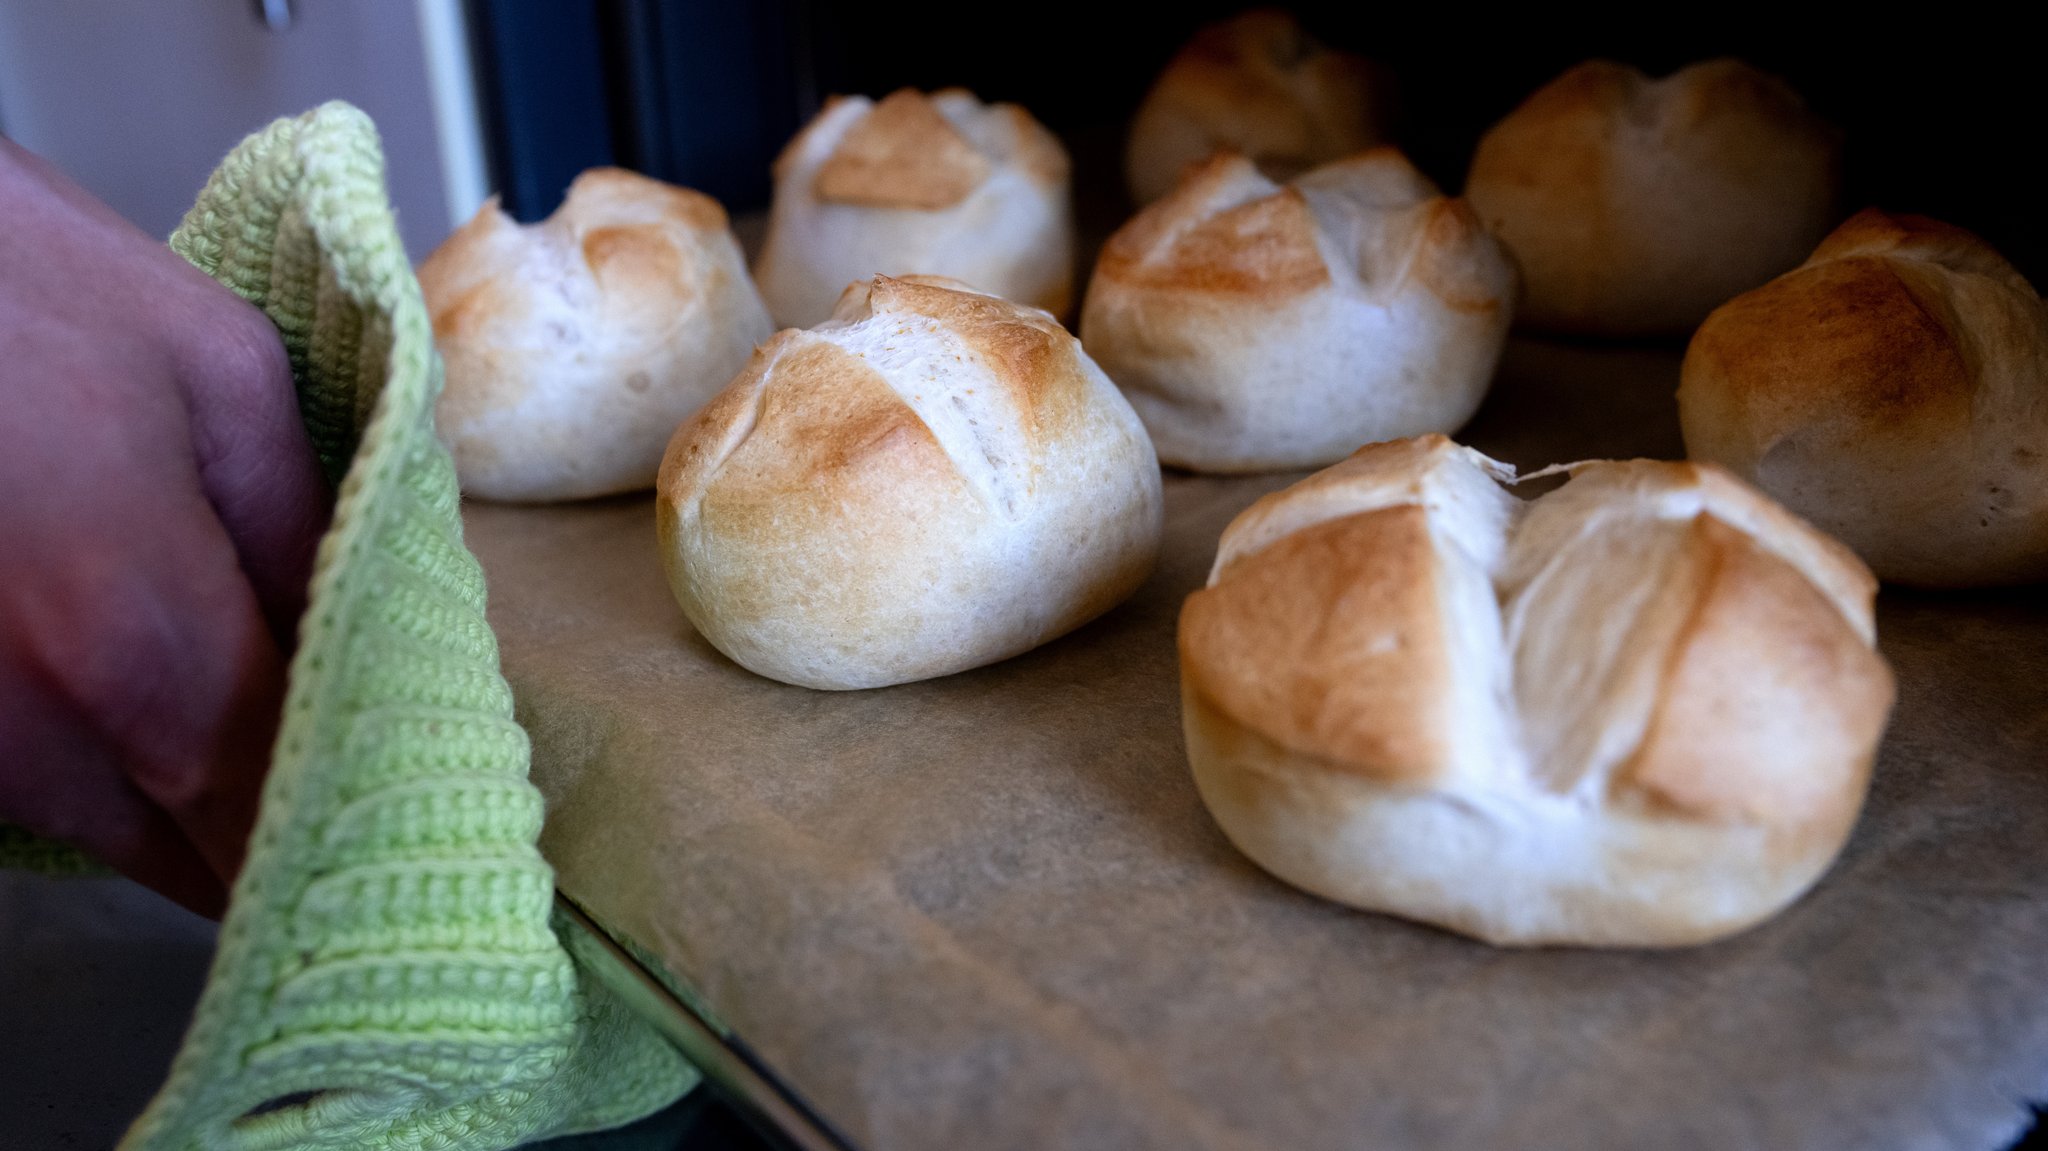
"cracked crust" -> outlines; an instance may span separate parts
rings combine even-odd
[[[1433,922],[1495,942],[1669,945],[1709,940],[1759,921],[1799,896],[1830,864],[1852,827],[1892,700],[1892,676],[1870,641],[1873,582],[1846,551],[1713,467],[1640,461],[1578,463],[1564,487],[1523,505],[1499,489],[1501,468],[1439,436],[1366,447],[1348,461],[1258,502],[1227,528],[1210,585],[1186,601],[1179,636],[1189,757],[1208,807],[1241,850],[1285,880],[1342,902]]]

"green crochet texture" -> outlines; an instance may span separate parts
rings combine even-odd
[[[553,874],[535,849],[543,807],[527,776],[529,753],[484,615],[484,576],[462,541],[453,463],[432,429],[441,371],[424,305],[394,226],[375,127],[359,110],[335,102],[251,136],[226,159],[170,242],[181,255],[265,311],[284,335],[308,429],[339,494],[333,526],[322,543],[262,807],[201,1002],[166,1084],[122,1144],[136,1151],[272,1151],[285,1148],[502,1149],[536,1137],[616,1126],[659,1108],[695,1083],[697,1075],[654,1032],[596,984],[581,979],[552,926]]]

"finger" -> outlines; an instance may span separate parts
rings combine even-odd
[[[89,297],[100,314],[96,330],[124,332],[161,355],[168,351],[185,403],[195,461],[204,491],[227,530],[274,637],[288,651],[303,608],[317,545],[331,514],[332,498],[300,416],[289,363],[276,328],[261,312],[113,213],[41,159],[10,144],[0,156],[0,181],[31,182],[50,194],[8,197],[26,216],[14,221],[53,260],[81,279],[103,277]],[[7,230],[0,230],[0,259],[5,256]]]
[[[189,414],[194,462],[203,492],[227,534],[273,638],[283,650],[291,650],[298,619],[303,612],[318,544],[331,516],[332,498],[300,414],[288,362],[276,329],[256,309],[209,281],[189,332],[193,334],[180,369]]]
[[[170,482],[127,485],[100,493],[103,526],[32,558],[35,578],[14,581],[10,609],[17,635],[11,645],[103,739],[120,771],[152,805],[166,814],[222,880],[237,873],[255,817],[284,692],[284,662],[225,530],[199,490],[197,476],[172,470]]]
[[[153,805],[116,768],[111,750],[61,693],[13,659],[0,660],[0,697],[26,705],[0,716],[0,814],[30,832],[75,847],[199,914],[218,919],[226,905],[226,885],[168,815]]]
[[[143,632],[170,639],[155,649],[165,654],[153,677],[130,681],[129,713],[102,717],[124,751],[127,776],[156,806],[165,811],[221,879],[230,882],[239,871],[258,810],[286,691],[285,660],[223,526],[195,515],[183,538],[202,550],[182,579],[149,592],[154,618],[138,623]]]

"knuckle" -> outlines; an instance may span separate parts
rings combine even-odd
[[[280,335],[269,319],[258,309],[223,290],[217,314],[199,329],[203,340],[193,367],[201,385],[247,401],[258,401],[276,394],[289,395],[291,384],[290,363]]]

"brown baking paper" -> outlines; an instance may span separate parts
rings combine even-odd
[[[1222,480],[1169,476],[1165,552],[1156,575],[1132,601],[1067,638],[999,665],[937,681],[860,693],[819,693],[756,678],[695,637],[665,589],[646,497],[545,509],[471,506],[467,527],[491,581],[491,613],[549,807],[542,845],[570,896],[657,957],[834,1123],[868,1149],[1045,1148],[1993,1148],[2011,1139],[2048,1083],[2048,610],[2037,590],[1969,594],[1883,593],[1878,628],[1900,690],[1865,814],[1846,852],[1816,890],[1779,918],[1727,942],[1682,951],[1505,950],[1306,896],[1265,875],[1231,848],[1197,800],[1179,734],[1174,626],[1181,600],[1204,580],[1220,530],[1244,504],[1294,477]],[[1490,404],[1463,439],[1525,468],[1586,456],[1677,455],[1674,352],[1515,344]]]

